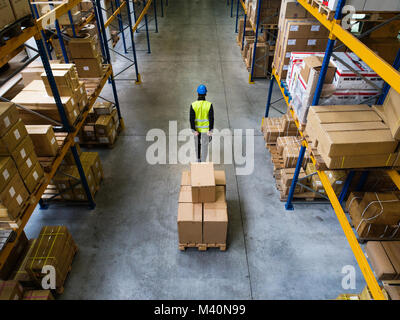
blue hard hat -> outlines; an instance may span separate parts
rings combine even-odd
[[[205,85],[200,85],[197,89],[197,93],[201,95],[205,95],[207,93],[207,89]]]

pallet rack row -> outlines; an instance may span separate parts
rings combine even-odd
[[[91,108],[99,97],[101,99],[100,93],[107,82],[111,83],[114,99],[114,104],[117,110],[122,129],[124,124],[120,109],[114,75],[111,63],[111,57],[110,50],[106,36],[106,29],[104,22],[102,11],[102,1],[98,0],[92,0],[93,8],[93,12],[89,17],[90,21],[96,18],[96,23],[98,27],[98,34],[103,55],[103,76],[97,80],[97,88],[88,92],[88,102],[78,121],[73,125],[70,124],[66,116],[58,89],[54,78],[49,59],[51,56],[45,47],[48,39],[42,37],[47,25],[43,22],[47,22],[52,16],[56,21],[62,16],[69,13],[71,9],[80,4],[81,0],[71,0],[66,3],[59,4],[50,11],[41,16],[36,16],[33,26],[23,29],[21,33],[8,41],[2,46],[0,46],[0,64],[6,64],[11,58],[14,52],[25,46],[31,49],[36,50],[25,43],[32,38],[35,39],[38,54],[41,58],[55,101],[61,121],[60,125],[54,128],[59,132],[65,132],[65,139],[58,154],[54,160],[49,171],[45,175],[44,179],[31,196],[20,216],[17,224],[18,228],[13,228],[16,235],[13,242],[8,242],[0,252],[0,269],[2,268],[17,241],[38,204],[43,209],[47,209],[47,204],[44,203],[41,198],[57,171],[66,154],[70,150],[74,158],[85,193],[88,201],[82,204],[88,204],[91,209],[94,209],[96,205],[89,187],[77,149],[75,145],[75,137],[85,122]],[[112,15],[107,21],[110,23],[119,16],[117,15]],[[130,22],[129,27],[132,34],[132,43],[133,41],[133,28]],[[31,6],[33,12],[37,11],[33,2]],[[128,19],[129,21],[131,16],[128,5]],[[63,42],[63,38],[59,37],[60,44]],[[68,59],[64,51],[66,61],[68,64]],[[142,21],[138,19],[137,24]],[[4,102],[7,99],[1,98]],[[119,0],[115,1],[119,4]]]
[[[385,87],[382,91],[380,100],[382,103],[391,87],[398,92],[400,92],[400,74],[398,70],[400,66],[400,51],[393,67],[376,54],[351,33],[343,28],[340,23],[342,18],[341,13],[346,1],[340,0],[333,20],[329,20],[328,16],[320,12],[320,10],[311,5],[309,0],[298,0],[299,3],[310,13],[325,27],[329,30],[329,38],[317,86],[312,105],[318,105],[327,71],[330,60],[333,52],[335,40],[338,39],[373,69],[380,76],[386,81]],[[348,241],[374,299],[386,299],[363,252],[342,207],[342,203],[347,193],[349,186],[354,175],[354,171],[350,171],[345,183],[343,190],[339,197],[335,193],[331,185],[325,172],[320,169],[317,173]],[[274,68],[270,83],[265,114],[265,118],[268,118],[273,90],[274,81],[276,81],[280,89],[289,110],[303,139],[297,164],[291,186],[287,202],[285,206],[287,210],[293,210],[293,197],[306,149],[308,148],[310,152],[312,161],[316,166],[317,162],[313,155],[292,107],[284,84],[277,74]],[[391,168],[380,168],[386,171],[400,190],[400,177],[399,173]],[[257,24],[255,30],[255,41],[257,41],[260,20],[258,11],[257,16]],[[263,0],[257,0],[259,9]],[[250,83],[253,80],[251,72],[250,77]]]

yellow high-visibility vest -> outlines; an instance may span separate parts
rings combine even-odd
[[[200,133],[209,131],[209,113],[211,106],[211,102],[201,100],[192,103],[192,107],[195,112],[195,129]]]

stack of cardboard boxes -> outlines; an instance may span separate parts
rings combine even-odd
[[[55,185],[60,193],[63,200],[72,201],[87,201],[87,197],[83,186],[80,182],[80,177],[79,172],[72,155],[67,155],[65,159],[65,164],[62,164],[58,172],[52,180],[52,184]],[[80,155],[80,159],[84,170],[87,181],[93,197],[94,197],[99,188],[104,175],[102,165],[99,156],[97,152],[82,152]]]
[[[254,77],[259,78],[264,78],[271,72],[272,58],[276,42],[277,30],[278,30],[277,25],[279,16],[279,12],[281,4],[280,0],[276,0],[272,1],[264,1],[261,3],[260,14],[260,25],[259,34],[256,51],[256,60],[254,72]],[[254,52],[255,32],[258,7],[258,1],[254,0],[249,0],[245,3],[247,10],[248,18],[246,21],[246,30],[244,30],[244,19],[239,20],[239,24],[237,42],[242,49],[242,56],[243,56],[247,69],[251,69]],[[243,31],[245,33],[244,43],[242,48],[243,35]]]
[[[279,30],[273,65],[280,79],[286,79],[287,73],[289,69],[289,65],[290,57],[292,52],[318,52],[325,51],[328,39],[329,32],[316,20],[295,0],[282,0],[279,19]]]
[[[55,292],[59,294],[62,293],[64,284],[67,276],[71,269],[73,258],[77,251],[77,247],[67,228],[63,226],[44,226],[37,239],[28,240],[23,232],[17,241],[18,241],[0,272],[0,300],[5,299],[44,300],[54,300],[52,293],[48,290],[42,290],[42,269],[44,265],[53,266],[56,272],[56,287]]]
[[[90,111],[88,116],[83,127],[78,135],[79,142],[84,144],[86,143],[90,144],[94,143],[99,144],[113,145],[117,137],[120,125],[119,117],[116,108],[109,102],[96,102],[93,107]]]
[[[79,77],[82,78],[98,78],[102,77],[103,73],[103,69],[101,51],[99,50],[97,36],[93,36],[92,34],[83,34],[79,37],[73,38],[70,40],[68,45],[71,57],[71,60],[75,63]]]
[[[16,106],[12,103],[0,103],[0,174],[0,222],[10,223],[11,224],[17,221],[25,204],[29,197],[29,194],[33,192],[41,181],[44,174],[42,168],[37,159],[32,140],[28,133],[24,124],[19,118]]]
[[[379,91],[370,82],[380,89],[383,85],[383,80],[367,65],[353,53],[349,53],[337,52],[335,57],[331,59],[327,72],[320,100],[320,105],[351,105],[368,103],[373,105],[379,96]],[[290,58],[288,74],[286,80],[291,100],[291,104],[300,122],[304,125],[307,121],[307,116],[309,107],[312,103],[319,78],[320,73],[322,66],[324,53],[302,53],[292,53]],[[352,70],[363,70],[359,73],[366,78],[368,82]]]
[[[198,247],[199,250],[206,250],[207,247],[218,247],[222,250],[226,250],[226,245],[228,225],[228,212],[226,198],[226,179],[224,171],[214,170],[214,163],[192,163],[190,172],[184,171],[182,175],[181,188],[179,196],[178,215],[177,221],[178,225],[179,247],[182,251],[187,247]]]
[[[0,0],[0,30],[10,25],[16,21],[26,17],[31,17],[31,11],[29,1],[25,0]]]
[[[382,281],[395,280],[400,280],[400,241],[369,241],[366,245],[366,252],[371,263],[373,269],[377,278]]]
[[[398,142],[392,135],[390,128],[374,110],[367,105],[341,106],[336,105],[334,106],[317,106],[311,107],[309,112],[306,130],[313,148],[316,148],[329,169],[363,168],[372,167],[385,167],[400,166],[399,154],[397,150]]]
[[[22,72],[25,87],[20,93],[16,95],[12,101],[17,104],[21,105],[31,110],[39,112],[44,115],[57,121],[61,121],[59,113],[46,73],[43,72],[43,67],[37,64]],[[66,116],[72,126],[78,118],[81,112],[87,107],[88,101],[85,84],[78,79],[78,75],[74,64],[66,64],[52,63],[51,66],[56,84],[59,92]],[[55,124],[45,119],[21,108],[20,115],[26,124]]]
[[[287,137],[291,136],[298,137],[299,133],[296,125],[289,112],[281,117],[277,118],[263,118],[261,130],[264,135],[264,139],[266,143],[266,146],[271,145],[276,145],[278,137]]]
[[[364,239],[400,239],[398,223],[400,223],[400,200],[398,192],[373,192],[359,193],[355,192],[350,194],[346,204],[346,208],[348,211],[359,238]]]

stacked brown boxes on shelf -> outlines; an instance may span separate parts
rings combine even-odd
[[[296,125],[289,112],[281,117],[277,118],[264,118],[262,123],[261,130],[264,135],[264,139],[266,143],[266,148],[270,145],[276,145],[278,137],[286,137],[291,136],[298,137],[299,133]]]
[[[375,110],[366,105],[342,106],[333,105],[335,106],[317,106],[311,107],[308,116],[306,131],[309,137],[309,141],[313,149],[317,151],[329,169],[363,168],[374,167],[386,167],[399,166],[398,141],[394,139],[393,134],[395,127],[391,132],[390,128],[382,119]],[[394,109],[400,108],[395,105]]]
[[[369,241],[366,245],[366,252],[370,261],[375,274],[378,279],[383,281],[400,280],[400,241]]]
[[[21,0],[2,0],[0,3],[0,29],[3,29],[8,26],[13,24],[16,21],[21,21],[21,19],[26,17],[31,18],[31,11],[29,1]]]
[[[37,186],[42,180],[44,173],[42,168],[37,159],[32,140],[27,131],[23,122],[19,117],[16,107],[13,103],[0,103],[0,173],[0,222],[8,224],[12,227],[18,227],[18,220],[27,201],[30,193],[34,192]]]
[[[217,247],[221,250],[226,250],[226,245],[228,225],[228,212],[226,198],[226,179],[224,171],[214,170],[214,163],[192,163],[190,172],[185,170],[182,174],[181,187],[179,197],[178,212],[178,216],[177,220],[178,224],[179,247],[182,251],[187,247],[196,247],[200,250],[205,250],[209,247]]]
[[[280,7],[281,3],[280,0],[276,0],[272,1],[263,1],[260,10],[260,23],[259,34],[256,51],[254,77],[259,78],[265,78],[271,70],[272,61],[272,57],[274,53],[277,33],[278,28],[277,27]],[[246,1],[246,5],[248,17],[246,24],[245,38],[242,53],[246,66],[249,70],[251,67],[253,58],[254,50],[255,35],[254,31],[256,27],[256,19],[258,7],[258,1],[255,0],[251,1]],[[239,24],[237,42],[240,47],[242,46],[244,27],[244,19],[240,19]]]
[[[280,79],[286,79],[290,58],[292,52],[325,52],[328,39],[329,31],[324,27],[315,19],[295,0],[282,0],[279,19],[279,30],[273,65]]]
[[[98,78],[102,77],[103,73],[103,69],[101,51],[99,50],[97,37],[90,34],[83,34],[79,37],[73,38],[70,40],[68,45],[71,57],[71,60],[75,63],[79,77],[82,78]]]
[[[42,270],[45,265],[54,266],[56,273],[56,290],[58,293],[62,293],[65,280],[71,268],[73,259],[78,249],[68,230],[65,226],[45,226],[42,229],[28,259],[27,258],[25,269],[30,277],[40,286],[43,277]]]
[[[52,185],[56,186],[56,194],[60,193],[61,199],[69,201],[87,201],[87,197],[82,184],[80,181],[80,176],[74,160],[72,154],[68,153],[65,158],[63,163],[57,173],[52,180],[51,186]],[[81,152],[80,158],[93,198],[99,189],[102,180],[104,176],[103,174],[103,170],[99,156],[97,152]],[[45,194],[52,196],[50,190]]]
[[[42,70],[43,66],[35,65],[21,73],[24,80],[25,87],[12,101],[17,104],[21,105],[31,110],[36,111],[54,120],[61,122],[61,118],[53,96],[47,76]],[[88,99],[84,82],[79,81],[77,72],[74,64],[63,64],[53,63],[51,66],[67,119],[72,126],[75,123],[81,113],[86,107],[88,103]],[[21,117],[26,124],[51,124],[55,124],[37,115],[31,113],[25,110],[19,110]]]
[[[367,192],[363,193],[351,192],[346,204],[346,208],[350,215],[352,223],[360,239],[400,239],[400,232],[398,225],[400,222],[400,197],[398,192]]]
[[[98,144],[113,145],[116,140],[119,131],[120,125],[119,117],[117,111],[110,102],[96,102],[91,110],[79,135],[79,142],[83,144]]]
[[[37,239],[32,239],[28,241],[24,233],[18,238],[18,243],[10,254],[10,258],[6,263],[7,270],[3,267],[0,274],[0,300],[5,299],[44,300],[54,300],[51,290],[43,290],[42,285],[42,277],[46,274],[42,274],[42,268],[46,265],[55,267],[56,276],[56,287],[55,292],[59,294],[62,293],[66,278],[71,269],[73,259],[78,249],[67,228],[63,226],[46,226],[42,228]],[[19,248],[18,252],[15,248]]]

